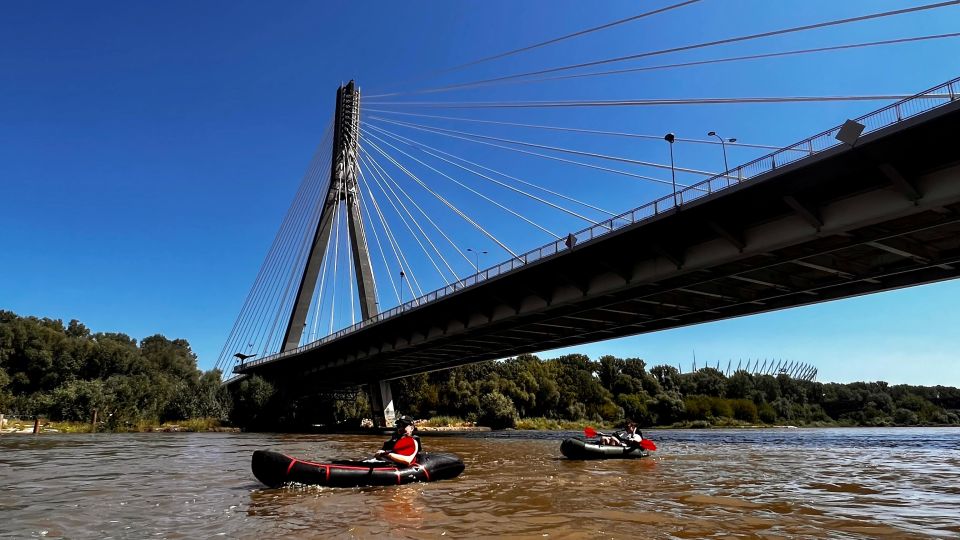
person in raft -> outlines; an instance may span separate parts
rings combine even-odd
[[[407,415],[402,415],[396,421],[396,430],[392,438],[384,443],[382,449],[375,453],[377,458],[391,461],[401,466],[410,466],[416,463],[416,459],[421,449],[420,438],[415,434],[417,430],[413,418]]]
[[[636,421],[628,420],[624,430],[617,431],[611,436],[603,436],[601,440],[602,444],[607,445],[617,445],[639,447],[640,443],[643,439],[642,433],[638,430]]]

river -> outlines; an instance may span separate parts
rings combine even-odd
[[[652,430],[644,433],[660,446],[652,458],[583,462],[562,459],[558,449],[565,432],[513,432],[423,437],[425,449],[457,453],[465,460],[466,470],[458,479],[405,486],[344,489],[308,487],[263,489],[250,473],[250,456],[254,449],[266,448],[313,460],[367,457],[386,437],[353,435],[300,435],[225,433],[80,434],[0,435],[0,537],[5,538],[440,538],[481,538],[486,537],[590,539],[601,538],[960,538],[960,429],[938,428],[865,429]]]

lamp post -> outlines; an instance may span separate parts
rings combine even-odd
[[[402,307],[403,303],[404,289],[404,284],[405,274],[403,270],[400,270],[399,276],[400,278],[400,304]]]
[[[488,252],[484,250],[474,250],[471,248],[467,248],[467,251],[474,253],[475,257],[475,273],[479,274],[479,258],[480,254],[487,254]]]
[[[728,172],[729,168],[727,160],[727,156],[725,148],[725,143],[727,142],[734,143],[738,140],[735,138],[725,139],[721,137],[714,131],[711,131],[706,135],[718,138],[722,146],[723,155],[724,159],[724,173]]]
[[[674,159],[672,147],[675,140],[675,136],[673,133],[669,133],[664,136],[664,140],[665,140],[669,143],[671,164],[671,168],[672,182],[674,203],[675,207],[678,206],[677,193],[676,188]]]

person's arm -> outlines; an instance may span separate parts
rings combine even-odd
[[[643,436],[638,433],[633,434],[625,433],[623,439],[624,445],[632,448],[636,448],[640,447],[640,442]]]
[[[375,452],[375,457],[383,457],[387,455],[393,448],[396,443],[398,438],[396,436],[392,436],[389,440],[385,441],[382,446],[381,449]]]

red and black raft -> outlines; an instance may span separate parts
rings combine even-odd
[[[456,478],[465,468],[463,461],[456,455],[447,453],[421,452],[417,457],[416,463],[410,467],[397,466],[389,462],[379,461],[335,461],[328,463],[319,463],[298,459],[276,452],[265,450],[258,450],[253,453],[252,462],[252,470],[255,477],[264,484],[270,487],[278,487],[288,483],[295,483],[336,487],[381,486],[406,484],[414,482],[426,482]]]

